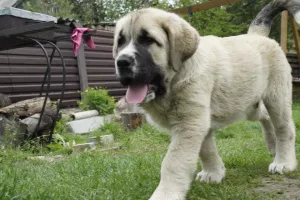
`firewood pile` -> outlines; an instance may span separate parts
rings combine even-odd
[[[47,100],[44,112],[38,129],[36,129],[41,113],[45,98],[43,97],[39,97],[18,102],[12,104],[7,95],[0,94],[0,105],[1,103],[0,112],[0,144],[9,142],[20,143],[25,137],[30,138],[35,136],[39,136],[46,133],[52,127],[55,120],[56,114],[56,110],[49,98]]]

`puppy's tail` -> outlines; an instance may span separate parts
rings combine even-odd
[[[300,0],[273,0],[263,8],[252,22],[248,30],[248,34],[256,34],[264,36],[268,36],[270,32],[272,21],[278,14],[285,10],[288,10],[293,16],[297,24],[300,24]]]

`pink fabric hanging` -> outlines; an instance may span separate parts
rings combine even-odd
[[[73,51],[76,58],[78,54],[78,51],[82,42],[82,37],[85,32],[89,32],[91,30],[88,28],[75,28],[73,31],[71,38],[73,42]],[[92,38],[90,36],[88,40],[84,39],[89,48],[95,49],[96,47]]]

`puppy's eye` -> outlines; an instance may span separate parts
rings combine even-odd
[[[141,38],[140,36],[140,41],[139,42],[144,45],[150,45],[157,42],[156,41],[156,40],[151,37],[147,36],[142,36]]]
[[[124,36],[120,36],[118,40],[118,47],[120,47],[125,44],[126,41]]]

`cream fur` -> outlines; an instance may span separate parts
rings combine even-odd
[[[154,61],[162,67],[168,80],[168,94],[163,98],[157,98],[142,105],[156,123],[172,132],[171,143],[162,164],[160,182],[150,200],[177,200],[185,198],[196,169],[199,153],[203,172],[197,174],[197,180],[208,182],[212,181],[220,182],[225,175],[225,168],[221,158],[218,154],[214,138],[214,131],[240,120],[257,120],[261,122],[266,143],[271,152],[275,154],[275,160],[270,164],[269,171],[273,173],[281,173],[295,170],[297,165],[295,154],[295,129],[293,121],[291,108],[292,104],[291,94],[292,90],[291,69],[287,60],[279,45],[269,38],[253,34],[222,38],[212,36],[200,37],[190,25],[182,19],[173,14],[155,9],[144,9],[125,17],[117,23],[116,34],[122,29],[128,38],[135,40],[136,35],[141,28],[147,29],[161,41],[163,48],[153,47],[149,49]],[[163,29],[168,29],[171,38],[170,42]],[[114,55],[119,54],[114,47]],[[171,66],[168,61],[170,57],[172,61]]]

